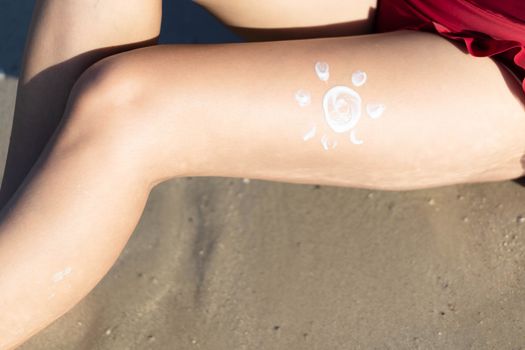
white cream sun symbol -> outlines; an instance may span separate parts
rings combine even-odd
[[[364,142],[357,137],[355,128],[361,118],[362,112],[362,100],[360,94],[348,86],[338,85],[329,89],[325,94],[323,100],[323,104],[324,118],[329,127],[337,134],[341,134],[349,132],[349,141],[358,145]],[[385,110],[384,104],[374,102],[366,105],[365,109],[368,116],[373,119],[379,119]],[[318,77],[321,81],[328,82],[330,75],[329,65],[325,62],[317,62],[315,65],[315,71]],[[300,107],[308,107],[311,103],[311,95],[308,91],[301,89],[296,92],[295,98]],[[365,84],[367,79],[367,74],[361,70],[356,70],[351,77],[352,84],[357,88]],[[335,138],[332,142],[326,134],[323,134],[320,141],[325,150],[336,147],[338,142]],[[317,125],[313,124],[309,130],[303,136],[303,140],[306,141],[313,139],[317,132]]]

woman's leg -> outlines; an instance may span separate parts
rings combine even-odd
[[[19,85],[10,145],[0,193],[0,208],[4,206],[23,180],[36,160],[55,129],[62,115],[71,88],[82,72],[93,63],[107,56],[133,48],[154,44],[159,33],[161,17],[161,0],[125,0],[107,1],[91,0],[83,1],[37,0],[29,33]]]
[[[319,1],[315,0],[289,0],[285,1],[271,0],[260,1],[254,0],[233,1],[229,0],[196,0],[196,2],[211,12],[237,33],[246,38],[253,41],[268,40],[277,40],[355,35],[372,33],[373,21],[378,0],[354,0],[350,1],[330,0]]]
[[[522,175],[520,160],[525,146],[523,104],[509,89],[497,65],[488,59],[476,59],[463,54],[454,45],[436,36],[422,33],[399,32],[370,36],[286,42],[201,46],[161,46],[136,50],[105,59],[88,70],[74,88],[63,122],[23,185],[0,217],[0,348],[7,348],[23,341],[68,310],[90,291],[111,267],[134,229],[152,186],[175,175],[249,177],[281,181],[395,189],[419,188],[460,182],[508,179]],[[336,132],[355,120],[343,118],[358,95],[363,100],[363,111],[359,122],[344,133]],[[341,119],[324,118],[323,96],[328,100],[328,111],[339,110]],[[329,74],[318,64],[318,75],[313,67],[319,60],[330,64]],[[364,74],[356,74],[352,84],[352,73],[358,70],[366,71],[368,79],[363,83]],[[366,116],[366,103],[373,117]],[[330,97],[339,90],[340,99]]]
[[[411,189],[459,183],[503,180],[521,176],[523,172],[521,159],[525,150],[525,139],[521,136],[525,126],[524,103],[518,83],[502,68],[489,58],[476,58],[465,54],[452,43],[434,34],[406,31],[355,37],[261,43],[206,46],[167,46],[137,50],[114,58],[115,71],[134,87],[139,79],[144,89],[139,98],[152,124],[162,124],[162,131],[155,135],[155,143],[170,146],[156,148],[159,153],[150,157],[165,157],[155,163],[155,172],[163,179],[169,178],[185,165],[187,175],[249,177],[291,182],[322,183],[335,185],[384,189]],[[317,73],[316,68],[318,62],[325,62],[330,74]],[[354,104],[360,100],[361,114],[357,117]],[[366,82],[358,82],[366,75]]]

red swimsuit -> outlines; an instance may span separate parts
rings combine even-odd
[[[453,40],[463,41],[469,53],[474,56],[481,57],[493,57],[507,66],[522,83],[523,92],[525,93],[525,0],[378,0],[378,10],[376,15],[375,32],[383,32],[404,29],[409,29],[433,32]]]

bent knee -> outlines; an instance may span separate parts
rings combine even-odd
[[[63,144],[71,145],[91,141],[112,148],[125,147],[129,149],[135,146],[137,150],[143,149],[147,144],[148,139],[152,137],[152,121],[147,118],[147,100],[146,87],[140,73],[136,69],[132,69],[124,53],[101,60],[87,69],[76,82],[70,94],[63,122],[63,129],[60,137]]]
[[[124,56],[120,54],[99,61],[87,69],[79,78],[72,89],[68,103],[71,110],[78,111],[89,110],[93,114],[88,122],[95,123],[107,121],[107,117],[102,117],[112,112],[117,108],[122,109],[128,107],[134,104],[137,98],[141,95],[142,85],[140,80],[133,76],[133,71],[121,66],[125,61]]]
[[[86,127],[90,127],[100,129],[115,128],[109,131],[113,132],[127,125],[131,127],[133,123],[141,123],[140,118],[144,109],[147,108],[147,89],[145,78],[140,71],[140,67],[133,67],[123,53],[101,60],[86,70],[77,81],[72,89],[68,103],[68,110],[69,116]]]

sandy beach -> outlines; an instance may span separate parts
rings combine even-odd
[[[181,178],[162,183],[152,192],[138,227],[111,271],[82,302],[19,349],[26,350],[208,349],[212,350],[273,349],[299,350],[412,349],[525,349],[525,187],[514,181],[452,186],[417,191],[393,192],[224,178]],[[0,26],[0,67],[6,74],[0,81],[0,160],[3,165],[7,150],[21,53],[32,1],[0,2],[0,11],[6,18]],[[218,24],[191,6],[188,1],[177,15],[181,21],[163,27],[163,42],[210,42],[235,40],[222,26],[208,37],[205,28],[219,28]],[[181,2],[175,1],[165,13],[170,13]]]

